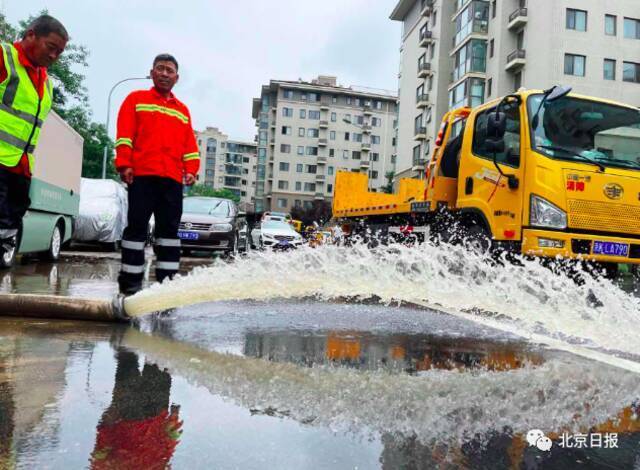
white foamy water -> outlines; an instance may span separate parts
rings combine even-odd
[[[490,264],[481,257],[457,247],[425,244],[417,247],[394,246],[371,250],[363,246],[347,247],[325,246],[313,249],[307,247],[285,253],[256,253],[231,263],[218,262],[210,267],[196,269],[188,275],[162,285],[155,285],[126,300],[126,309],[133,316],[164,309],[197,303],[228,300],[316,297],[322,299],[378,297],[381,302],[403,301],[440,307],[448,311],[465,312],[466,316],[476,321],[530,337],[542,335],[563,343],[614,350],[640,355],[640,343],[637,338],[637,329],[640,322],[640,299],[624,292],[609,281],[586,276],[585,285],[579,286],[566,276],[555,274],[534,260],[522,260],[523,266]],[[600,302],[594,307],[593,297]]]

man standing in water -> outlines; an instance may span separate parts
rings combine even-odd
[[[161,54],[154,59],[151,74],[154,86],[149,90],[135,91],[128,95],[120,109],[118,117],[115,165],[122,179],[128,186],[128,224],[123,234],[121,271],[118,279],[120,292],[127,296],[141,290],[145,263],[144,250],[150,216],[155,215],[155,241],[157,249],[156,278],[159,283],[178,272],[180,256],[180,241],[178,237],[178,230],[182,212],[183,184],[190,185],[194,184],[199,167],[199,153],[188,108],[173,95],[172,90],[179,78],[177,60],[170,54]]]
[[[13,44],[5,43],[1,45],[2,59],[0,63],[0,152],[0,256],[16,248],[18,231],[21,227],[22,219],[30,204],[29,191],[34,162],[33,154],[39,139],[41,128],[52,106],[53,100],[53,92],[51,83],[47,75],[47,67],[56,62],[64,50],[68,40],[68,33],[59,21],[49,15],[42,15],[33,21],[27,28],[21,40]]]

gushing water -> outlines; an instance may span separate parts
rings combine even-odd
[[[586,275],[584,284],[578,285],[567,276],[555,274],[535,260],[521,259],[522,265],[489,263],[486,258],[453,246],[424,244],[416,247],[397,245],[372,250],[362,245],[351,247],[325,246],[313,249],[305,247],[289,253],[256,253],[231,263],[217,262],[209,267],[198,268],[188,275],[161,285],[157,284],[126,300],[126,310],[133,316],[190,304],[223,300],[234,300],[314,297],[327,300],[345,298],[367,299],[375,297],[385,304],[400,301],[440,306],[445,309],[465,312],[481,322],[486,319],[493,325],[501,323],[524,336],[543,334],[554,339],[584,346],[602,348],[640,355],[640,346],[637,340],[637,326],[640,321],[640,299],[624,292],[608,280]]]

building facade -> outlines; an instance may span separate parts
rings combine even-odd
[[[195,131],[200,153],[201,163],[198,178],[199,183],[216,190],[221,189],[228,189],[240,198],[240,204],[243,210],[251,211],[255,210],[255,194],[257,171],[257,148],[255,143],[230,140],[228,136],[215,127],[207,127],[203,132]]]
[[[397,171],[401,176],[419,176],[423,174],[424,162],[431,152],[442,116],[449,110],[463,106],[475,106],[522,88],[545,89],[557,84],[572,86],[575,92],[625,102],[640,107],[640,3],[636,0],[464,0],[399,0],[391,15],[390,19],[403,22],[399,82],[399,111]]]
[[[316,200],[331,201],[336,172],[341,169],[369,173],[371,190],[377,190],[389,183],[386,174],[395,170],[395,132],[397,113],[397,98],[394,93],[353,87],[338,86],[335,77],[321,76],[311,82],[271,80],[269,84],[262,87],[261,96],[253,100],[253,114],[258,130],[257,145],[256,209],[290,212],[294,206],[308,207]]]

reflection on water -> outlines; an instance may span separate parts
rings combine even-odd
[[[627,373],[584,362],[562,365],[554,354],[531,350],[516,342],[447,338],[409,333],[315,330],[298,331],[249,329],[244,332],[244,357],[220,354],[167,339],[180,326],[156,317],[153,329],[166,337],[148,335],[127,327],[0,320],[0,468],[141,468],[370,468],[568,469],[582,462],[581,468],[632,468],[640,450],[640,428],[632,402],[619,397],[633,396],[638,381]],[[559,449],[559,435],[570,422],[562,408],[580,410],[594,419],[582,432],[619,432],[618,449]],[[482,432],[472,432],[460,441],[445,438],[425,439],[411,428],[426,420],[434,427],[431,437],[456,426],[465,428],[472,419],[490,425]],[[546,423],[544,430],[555,443],[549,454],[528,446],[517,422]],[[380,424],[380,432],[362,440],[340,430],[339,422],[353,420],[363,432]],[[266,410],[265,403],[274,403],[273,413],[250,413],[256,409]],[[595,409],[611,410],[607,419],[600,419]],[[301,410],[308,410],[316,419],[303,420]],[[228,447],[209,447],[218,442],[231,442]],[[617,389],[627,387],[627,393],[614,396]],[[538,416],[541,412],[553,410],[554,416]],[[501,401],[514,401],[513,405],[498,406]],[[576,422],[591,422],[575,415]]]
[[[417,334],[372,334],[365,332],[318,332],[308,333],[281,331],[258,332],[249,330],[245,337],[244,353],[249,356],[262,358],[272,361],[285,361],[307,366],[332,364],[366,370],[382,369],[392,371],[402,371],[412,374],[433,369],[457,370],[479,368],[495,371],[514,369],[526,365],[536,365],[542,363],[542,353],[527,350],[525,344],[511,343],[497,343],[474,338],[450,338]]]
[[[169,463],[178,443],[182,424],[179,420],[179,405],[169,405],[171,384],[171,376],[156,365],[145,363],[140,372],[138,354],[119,347],[115,353],[117,364],[111,405],[104,412],[97,428],[96,444],[91,456],[91,465],[92,469],[141,468],[148,469],[165,468]]]

